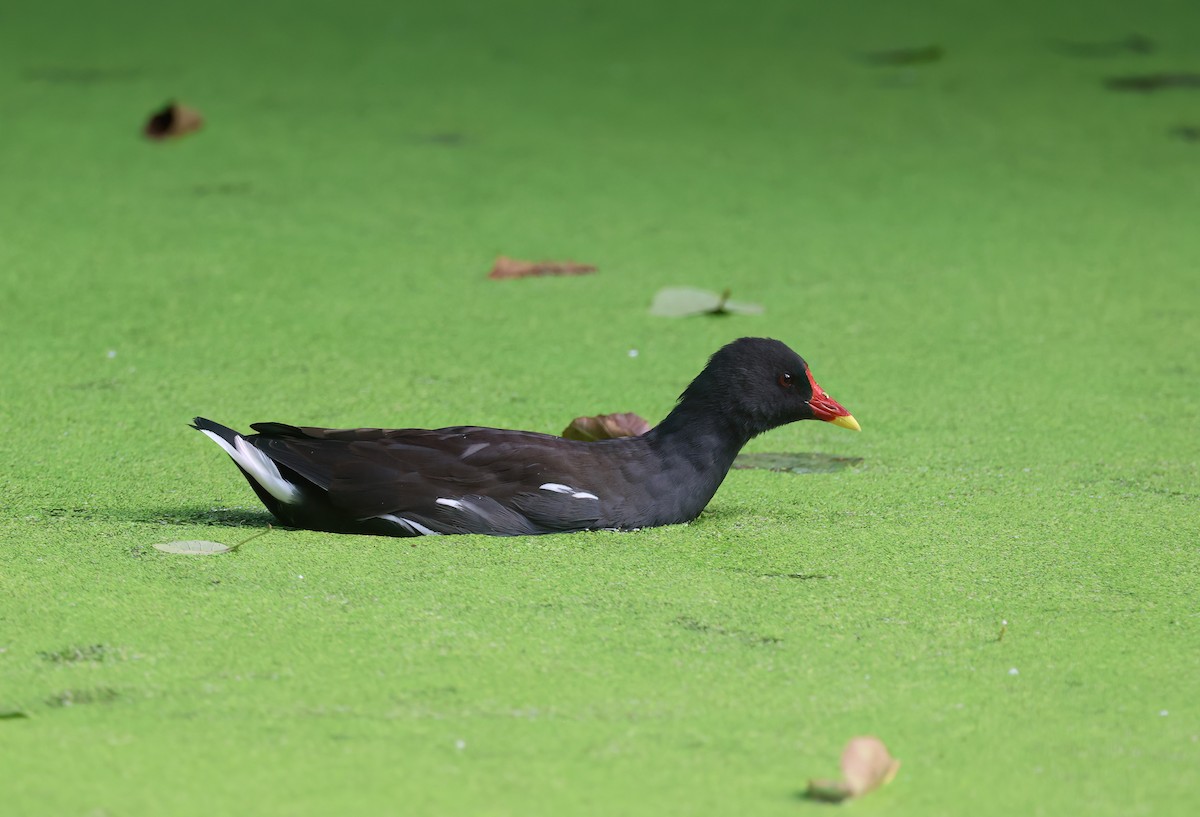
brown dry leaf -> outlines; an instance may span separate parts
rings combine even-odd
[[[860,736],[852,739],[845,748],[841,760],[843,776],[853,796],[861,796],[891,781],[898,772],[900,762],[891,756],[883,742],[879,738],[872,736]]]
[[[821,780],[810,780],[807,794],[810,798],[838,802],[845,799],[862,796],[891,781],[896,776],[901,762],[892,757],[881,740],[873,736],[859,736],[850,740],[843,752],[841,759],[843,779],[839,781]]]
[[[197,110],[181,105],[175,102],[171,102],[150,116],[143,128],[144,135],[148,138],[155,140],[164,140],[179,137],[198,130],[203,126],[203,118]]]
[[[582,441],[591,441],[636,436],[646,433],[652,428],[645,419],[634,413],[627,412],[575,418],[560,435],[565,438]]]
[[[594,273],[598,270],[595,265],[582,264],[569,260],[560,262],[556,261],[525,261],[502,256],[498,256],[488,277],[496,280],[549,275],[578,275]]]

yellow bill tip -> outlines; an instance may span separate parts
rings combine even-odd
[[[837,416],[828,421],[833,424],[854,431],[861,431],[861,427],[856,419],[851,415],[847,414]]]

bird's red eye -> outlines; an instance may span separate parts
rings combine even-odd
[[[781,387],[788,388],[793,388],[793,376],[789,373],[786,372],[779,375],[778,382]]]

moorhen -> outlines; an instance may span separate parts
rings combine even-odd
[[[759,433],[797,420],[816,419],[859,431],[855,418],[816,383],[805,361],[783,343],[772,339],[742,338],[720,348],[681,395],[676,406],[659,425],[641,436],[585,442],[531,432],[469,426],[436,429],[325,429],[270,422],[252,424],[258,433],[246,436],[199,416],[192,426],[207,435],[231,456],[267,508],[285,525],[326,531],[401,536],[470,533],[497,535],[525,535],[601,529],[631,529],[685,522],[696,518],[715,493],[744,444]]]

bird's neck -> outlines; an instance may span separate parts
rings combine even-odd
[[[655,444],[668,456],[679,456],[691,461],[716,477],[714,491],[729,469],[740,450],[755,434],[735,418],[709,407],[685,399],[657,426],[648,433]]]

